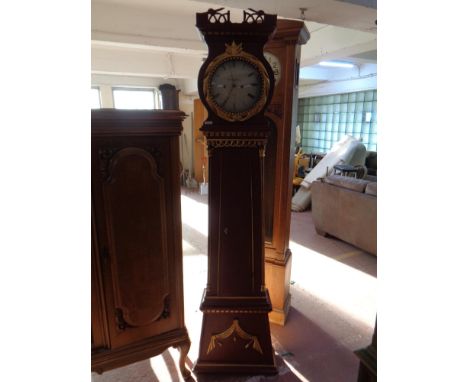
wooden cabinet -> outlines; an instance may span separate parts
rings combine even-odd
[[[92,114],[92,355],[92,370],[100,372],[151,357],[160,353],[170,346],[179,347],[181,351],[180,367],[183,375],[188,376],[190,372],[185,368],[185,360],[190,344],[184,321],[183,296],[180,199],[179,150],[178,138],[182,128],[183,113],[176,111],[148,111],[94,110]]]

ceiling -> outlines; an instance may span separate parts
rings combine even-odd
[[[92,38],[92,67],[93,81],[97,82],[112,79],[116,82],[133,78],[142,81],[146,79],[159,83],[163,81],[175,83],[185,94],[195,94],[198,71],[207,53],[207,49],[195,26],[195,12],[204,12],[213,7],[224,7],[231,10],[231,19],[235,22],[240,22],[243,8],[261,9],[268,13],[276,13],[277,17],[303,19],[311,35],[310,40],[302,47],[300,85],[309,86],[330,81],[340,81],[376,73],[376,15],[375,0],[347,0],[343,1],[327,0],[273,0],[269,1],[255,0],[216,0],[203,2],[196,0],[92,0],[91,34]],[[355,67],[349,69],[323,68],[316,65],[323,60],[338,60],[354,63]],[[302,14],[300,8],[306,8]]]

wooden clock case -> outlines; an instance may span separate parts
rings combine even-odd
[[[271,340],[268,315],[271,310],[271,304],[265,284],[264,268],[263,163],[270,128],[263,114],[273,93],[274,75],[263,55],[263,47],[276,27],[276,15],[268,15],[260,11],[244,12],[244,22],[231,24],[229,12],[223,13],[218,10],[211,10],[197,15],[197,25],[209,48],[208,58],[201,67],[198,81],[200,97],[208,112],[208,116],[201,129],[206,138],[209,160],[209,192],[208,279],[200,307],[203,317],[199,354],[194,370],[200,373],[252,373],[271,374],[277,372]],[[226,46],[233,41],[258,59],[268,72],[270,87],[265,105],[258,114],[245,121],[229,122],[217,115],[206,101],[203,91],[203,81],[206,69],[212,60],[225,52]]]
[[[264,51],[276,56],[281,66],[281,78],[275,85],[273,96],[270,104],[265,113],[271,123],[272,129],[266,149],[265,168],[265,259],[266,285],[270,293],[273,309],[270,315],[270,321],[281,325],[285,324],[290,305],[290,278],[292,255],[289,246],[291,211],[292,183],[294,167],[295,141],[295,129],[297,122],[298,84],[301,46],[309,40],[310,35],[303,21],[279,19],[277,23],[277,29],[266,45]]]

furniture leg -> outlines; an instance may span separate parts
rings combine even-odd
[[[178,347],[180,353],[179,366],[180,371],[182,375],[185,380],[189,379],[191,375],[191,371],[186,367],[186,363],[187,355],[189,351],[191,344],[190,340],[186,340],[181,344]]]

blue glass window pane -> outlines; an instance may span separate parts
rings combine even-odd
[[[302,98],[299,100],[297,120],[302,129],[302,146],[306,153],[312,150],[326,152],[332,147],[334,143],[343,138],[344,134],[351,135],[363,141],[369,151],[370,147],[377,148],[377,101],[377,94],[376,90],[365,91],[314,97]]]

